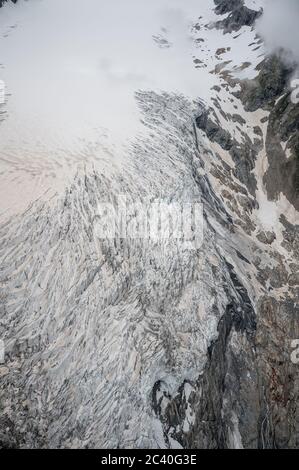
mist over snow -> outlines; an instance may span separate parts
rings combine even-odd
[[[266,0],[265,2],[263,14],[257,23],[257,29],[265,41],[266,46],[269,52],[271,53],[283,50],[282,55],[284,59],[289,62],[295,60],[299,65],[299,30],[298,26],[299,16],[299,0]]]
[[[0,136],[2,154],[5,154],[4,171],[8,182],[0,186],[0,214],[5,201],[10,201],[9,206],[23,207],[23,201],[32,200],[33,194],[43,194],[48,187],[48,183],[59,191],[77,170],[77,165],[94,164],[104,165],[110,173],[112,165],[120,166],[126,158],[124,148],[132,137],[143,130],[135,94],[139,90],[179,92],[193,98],[209,98],[213,78],[215,85],[217,80],[204,70],[195,68],[193,58],[197,51],[190,29],[193,21],[206,12],[209,18],[212,14],[213,0],[153,0],[147,3],[136,0],[100,0],[20,0],[15,4],[8,1],[1,10],[0,21],[0,36],[1,78],[5,83],[8,98],[5,104],[5,120],[1,123]],[[11,182],[21,180],[23,190],[26,182],[26,196],[19,197],[18,185]],[[160,46],[163,41],[170,45],[167,49]],[[10,176],[14,167],[14,179]]]

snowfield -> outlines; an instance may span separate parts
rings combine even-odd
[[[299,335],[296,274],[298,267],[298,212],[282,192],[277,200],[269,200],[264,180],[269,165],[266,146],[270,110],[246,111],[240,95],[241,85],[259,77],[258,65],[264,59],[265,49],[253,26],[243,26],[237,31],[225,33],[216,23],[230,14],[216,15],[213,0],[98,1],[94,0],[21,0],[16,4],[7,3],[0,11],[0,71],[7,88],[7,99],[1,109],[0,140],[0,335],[5,345],[5,361],[0,367],[0,443],[2,447],[41,448],[237,448],[273,446],[274,433],[277,446],[296,446],[298,431],[297,399],[298,372],[290,363],[288,391],[284,390],[285,369],[275,369],[274,364],[287,364],[291,335]],[[176,240],[152,241],[140,239],[101,240],[97,237],[98,207],[102,202],[114,203],[120,194],[146,205],[155,201],[204,204],[203,244],[193,250]],[[245,1],[248,7],[258,11],[263,1]],[[292,415],[292,431],[280,424]],[[203,122],[206,109],[212,121]]]

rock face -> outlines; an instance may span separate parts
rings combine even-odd
[[[246,110],[251,111],[255,111],[260,108],[271,110],[274,106],[276,99],[282,95],[287,88],[291,77],[294,71],[294,66],[284,64],[278,56],[271,56],[262,61],[257,68],[259,71],[259,75],[253,82],[249,83],[244,82],[242,85],[242,97]]]
[[[7,1],[11,1],[9,0],[0,0],[0,9]],[[14,3],[17,3],[18,0],[10,0]]]
[[[79,174],[64,195],[42,203],[37,201],[28,210],[0,225],[0,337],[5,341],[5,361],[0,366],[0,445],[4,448],[137,448],[299,448],[299,366],[294,359],[292,341],[299,339],[299,223],[293,152],[288,158],[288,149],[297,152],[298,106],[290,102],[287,90],[286,68],[276,57],[261,62],[255,80],[220,75],[215,97],[207,106],[175,93],[137,92],[136,97],[147,133],[131,142],[126,169],[112,177],[96,170]],[[120,194],[147,205],[158,200],[169,202],[201,202],[203,206],[203,242],[192,248],[174,240],[155,241],[144,239],[100,239],[97,234],[100,204],[104,201],[114,205]],[[228,31],[253,23],[259,12],[249,13],[243,2],[217,0],[216,13],[230,15],[220,27]],[[276,71],[272,83],[264,87],[269,68]],[[137,221],[135,211],[130,214],[132,224]]]
[[[223,150],[230,150],[233,144],[231,135],[226,131],[219,126],[219,124],[214,123],[209,117],[209,113],[205,110],[201,115],[197,117],[196,122],[198,128],[204,131],[208,137],[212,142],[216,142],[220,145]]]
[[[204,110],[196,119],[196,126],[205,133],[211,142],[216,142],[224,151],[228,151],[231,158],[236,164],[236,168],[234,169],[234,173],[238,179],[249,189],[252,194],[255,194],[256,186],[256,179],[252,172],[254,168],[256,158],[259,151],[261,143],[259,139],[256,139],[252,142],[244,132],[243,135],[244,140],[241,145],[237,140],[233,138],[230,132],[222,128],[220,123],[216,115],[216,122],[211,119],[210,115],[211,109],[209,110]],[[237,115],[237,123],[239,118],[242,119],[241,116]]]
[[[269,129],[266,144],[269,157],[269,168],[265,176],[265,183],[267,187],[269,196],[273,199],[277,198],[278,192],[282,192],[299,211],[299,107],[291,102],[290,94],[286,89],[285,92],[273,108],[270,114],[269,121]],[[289,152],[289,157],[285,159],[285,153],[282,142],[287,143],[286,151]]]
[[[215,0],[216,8],[216,13],[221,15],[224,14],[229,13],[226,18],[217,22],[216,25],[218,28],[223,29],[225,33],[229,33],[238,31],[244,26],[252,26],[256,20],[261,14],[263,12],[250,9],[244,5],[244,0]]]
[[[264,177],[264,181],[267,187],[268,195],[273,200],[282,192],[298,211],[299,205],[299,187],[298,183],[299,179],[299,165],[298,161],[299,149],[299,109],[298,104],[292,103],[289,88],[289,84],[296,68],[296,64],[289,64],[285,65],[279,56],[272,56],[262,61],[258,68],[259,74],[257,78],[251,82],[244,82],[241,86],[242,91],[238,94],[245,105],[245,109],[251,112],[261,108],[269,111],[269,119],[266,138],[266,148],[268,159],[269,167]],[[286,158],[286,153],[290,154]]]

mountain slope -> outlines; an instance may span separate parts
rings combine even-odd
[[[51,200],[36,201],[25,211],[0,225],[1,337],[5,342],[5,362],[0,368],[0,441],[2,447],[41,448],[71,447],[106,448],[293,448],[299,447],[298,366],[291,361],[292,340],[299,338],[298,302],[299,286],[299,230],[297,178],[298,106],[289,101],[288,82],[291,72],[277,57],[265,58],[262,42],[254,30],[254,21],[261,14],[259,8],[245,7],[243,1],[217,0],[210,18],[201,17],[192,24],[192,37],[199,50],[193,64],[215,80],[210,100],[195,100],[174,92],[138,91],[135,96],[141,113],[145,133],[133,137],[121,172],[106,173],[104,168],[79,172],[71,185]],[[172,240],[157,242],[142,239],[100,240],[97,236],[99,204],[104,201],[114,204],[121,193],[132,202],[201,202],[203,206],[203,244],[194,250]],[[244,46],[250,60],[244,60]]]

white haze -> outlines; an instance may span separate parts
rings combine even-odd
[[[299,65],[299,29],[298,25],[299,19],[299,0],[265,0],[263,16],[257,21],[257,29],[265,41],[266,47],[270,53],[280,51],[284,48],[283,57],[286,61],[296,61]]]
[[[219,60],[227,60],[231,68],[238,67],[245,59],[252,63],[252,72],[249,68],[241,73],[256,75],[255,62],[262,49],[254,52],[247,46],[254,41],[249,27],[234,39],[218,30],[203,27],[208,23],[219,19],[213,12],[215,5],[213,0],[19,0],[17,4],[6,3],[0,13],[0,79],[5,81],[8,101],[0,110],[4,119],[0,124],[0,215],[26,208],[29,203],[49,190],[55,193],[71,181],[79,166],[99,165],[102,172],[117,171],[127,165],[127,146],[141,133],[146,132],[140,121],[140,116],[134,95],[139,89],[180,93],[192,99],[201,99],[210,102],[213,86],[219,84],[219,77],[211,72]],[[220,46],[229,50],[225,58],[217,59],[214,54]],[[190,26],[203,16],[201,31],[194,32]],[[195,68],[194,58],[204,62],[202,67]],[[195,39],[201,38],[203,42],[196,44]]]
[[[0,65],[0,79],[5,81],[7,94],[6,113],[4,121],[0,123],[0,211],[31,199],[49,187],[56,190],[74,170],[78,161],[84,163],[93,159],[107,159],[106,167],[118,166],[124,154],[123,147],[132,136],[141,130],[139,114],[134,97],[135,90],[143,89],[183,93],[194,98],[200,95],[204,99],[213,85],[213,76],[195,69],[193,61],[194,43],[191,36],[190,23],[213,7],[213,0],[96,0],[19,0],[18,4],[8,3],[0,10]],[[169,41],[171,48],[159,48],[152,36],[161,36]]]

